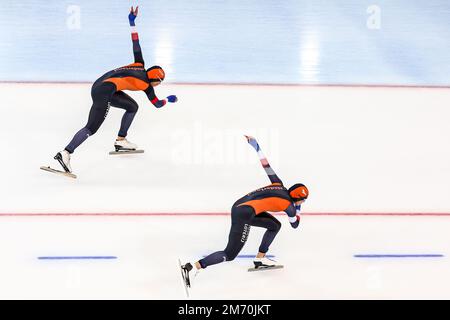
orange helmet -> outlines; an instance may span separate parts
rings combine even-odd
[[[163,81],[165,77],[165,73],[163,69],[159,66],[153,66],[147,70],[147,76],[151,82],[156,81]]]
[[[299,201],[304,200],[308,198],[309,192],[306,186],[302,184],[298,183],[289,188],[288,192],[289,192],[290,197],[295,201]]]

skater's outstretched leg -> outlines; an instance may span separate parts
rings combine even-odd
[[[250,222],[254,214],[253,208],[246,206],[242,206],[240,207],[233,207],[232,212],[232,223],[228,239],[228,243],[225,250],[216,252],[200,260],[199,263],[203,269],[208,266],[227,261],[231,261],[235,259],[246,243],[250,230]]]
[[[65,150],[69,153],[73,153],[77,147],[81,145],[88,137],[92,135],[92,134],[91,130],[86,127],[84,127],[76,133],[72,140],[70,142],[65,148]]]
[[[72,172],[70,164],[70,155],[90,136],[96,133],[96,132],[103,122],[105,117],[107,113],[108,106],[106,104],[106,108],[102,108],[94,104],[91,109],[88,122],[86,126],[78,131],[70,142],[65,148],[64,150],[57,153],[54,158],[58,161],[66,172]]]
[[[78,146],[80,146],[91,134],[92,136],[92,132],[89,128],[85,127],[78,131],[70,142],[65,148],[64,150],[57,153],[54,158],[58,161],[66,172],[72,172],[70,164],[70,154],[72,154]]]
[[[110,83],[95,83],[92,88],[91,94],[93,100],[93,104],[90,110],[87,124],[75,134],[70,142],[63,151],[57,153],[57,154],[54,158],[59,161],[59,162],[66,172],[71,172],[70,163],[70,155],[90,136],[94,135],[103,123],[108,113],[110,106],[108,102],[115,89],[114,85]]]
[[[240,206],[242,207],[233,206],[231,215],[232,223],[228,239],[228,244],[224,250],[215,252],[200,260],[194,263],[187,263],[181,267],[184,270],[186,278],[189,283],[188,287],[192,281],[190,274],[193,271],[199,272],[198,271],[212,265],[218,264],[227,261],[231,261],[235,259],[246,243],[250,229],[250,225],[249,223],[254,215],[254,209],[248,206]]]

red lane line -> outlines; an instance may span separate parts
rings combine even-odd
[[[190,213],[0,213],[0,217],[17,217],[52,216],[58,216],[62,217],[73,216],[227,216],[231,213],[196,213],[192,212]],[[388,216],[397,216],[395,217],[404,216],[446,216],[450,217],[450,213],[304,213],[301,215],[314,216]],[[282,213],[275,213],[275,215],[285,215]]]
[[[285,83],[287,84],[279,83],[204,83],[200,82],[196,83],[194,82],[190,83],[176,82],[168,83],[166,84],[177,85],[207,86],[264,86],[287,87],[317,87],[358,88],[393,88],[416,89],[450,89],[450,86],[442,85],[405,85],[395,84],[391,85],[387,84],[307,84]]]
[[[429,89],[450,89],[450,86],[442,85],[411,85],[391,84],[393,85],[385,84],[307,84],[285,83],[287,84],[279,83],[229,83],[187,82],[166,82],[166,84],[175,85],[207,86],[267,86],[290,87],[333,87],[356,88],[397,88],[416,89],[420,88]],[[0,84],[92,84],[92,81],[0,81]]]

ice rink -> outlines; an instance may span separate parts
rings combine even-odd
[[[252,259],[245,258],[206,268],[194,280],[190,298],[197,299],[448,299],[450,295],[450,267],[448,256],[450,217],[350,217],[314,216],[306,215],[299,229],[293,230],[282,216],[283,226],[269,253],[285,265],[285,269],[247,273]],[[177,258],[188,259],[199,257],[225,247],[230,218],[222,216],[207,217],[195,216],[89,217],[1,217],[2,264],[0,299],[186,299],[177,264]],[[354,254],[444,254],[444,258],[387,258],[373,259],[354,258]],[[118,259],[104,260],[37,260],[38,256],[114,256]],[[263,230],[255,228],[250,231],[250,238],[241,254],[255,254]]]
[[[1,105],[0,132],[4,138],[0,186],[0,237],[2,252],[0,299],[185,299],[176,259],[193,260],[225,247],[230,224],[229,211],[236,198],[269,183],[257,157],[242,135],[249,134],[257,138],[271,165],[287,186],[303,181],[310,189],[310,197],[303,206],[304,217],[298,230],[292,229],[285,216],[278,216],[283,226],[269,253],[286,266],[283,270],[247,273],[251,259],[243,258],[206,269],[196,278],[191,291],[192,299],[450,299],[450,266],[448,261],[450,238],[450,125],[450,89],[409,88],[205,85],[164,84],[156,90],[159,96],[177,94],[179,102],[156,110],[142,93],[129,93],[141,105],[128,137],[146,151],[142,155],[110,156],[123,110],[112,108],[99,132],[87,140],[72,157],[72,168],[79,177],[75,180],[38,170],[41,165],[58,166],[53,157],[86,122],[91,102],[89,84],[9,84],[0,84]],[[254,227],[241,255],[255,254],[263,231]],[[37,258],[60,256],[114,257],[114,259],[44,260]],[[357,258],[361,255],[396,255],[388,257]]]

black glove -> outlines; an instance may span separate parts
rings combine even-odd
[[[299,216],[297,213],[295,222],[290,222],[292,227],[294,228],[294,229],[298,227],[300,222],[300,214]]]

